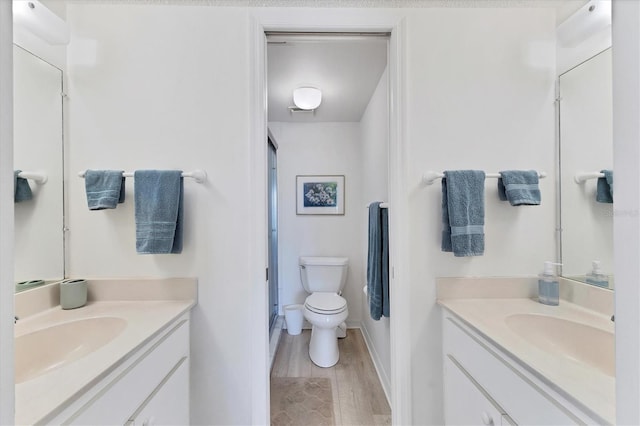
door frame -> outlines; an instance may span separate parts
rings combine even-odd
[[[269,365],[269,343],[267,301],[267,288],[265,284],[267,207],[266,190],[267,154],[265,141],[267,137],[266,31],[321,32],[390,32],[388,65],[389,77],[389,157],[390,251],[390,287],[392,316],[390,320],[392,424],[412,424],[410,317],[410,296],[408,254],[408,199],[404,137],[406,125],[404,121],[406,24],[401,14],[395,11],[372,9],[263,8],[254,10],[249,18],[250,32],[249,46],[250,60],[249,84],[251,122],[249,147],[250,155],[250,192],[259,200],[252,212],[251,237],[254,243],[249,254],[252,271],[251,327],[252,379],[251,402],[252,424],[270,424]]]

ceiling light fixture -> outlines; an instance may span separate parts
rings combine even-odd
[[[322,93],[320,89],[313,87],[307,86],[305,87],[300,87],[294,90],[293,95],[293,101],[296,107],[289,107],[293,110],[309,111],[313,111],[318,108],[321,103],[322,99]]]

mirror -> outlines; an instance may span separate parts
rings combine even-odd
[[[50,281],[64,279],[63,204],[63,146],[62,71],[15,44],[13,48],[14,66],[14,168],[29,173],[40,173],[48,176],[45,184],[39,184],[30,178],[28,182],[33,194],[32,199],[15,203],[15,265],[14,274],[16,282],[31,280],[41,280]]]
[[[560,216],[562,233],[561,248],[562,276],[569,278],[613,289],[613,204],[596,201],[597,178],[593,177],[577,183],[575,179],[576,174],[591,174],[613,169],[612,114],[612,56],[609,48],[566,72],[559,77],[560,105]],[[608,283],[595,283],[586,276],[592,269],[592,261],[599,261]]]

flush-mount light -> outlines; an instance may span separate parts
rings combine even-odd
[[[295,89],[293,93],[293,100],[296,107],[301,110],[310,111],[315,110],[321,104],[322,98],[322,93],[320,89],[313,87],[300,87]]]

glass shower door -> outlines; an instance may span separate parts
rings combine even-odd
[[[268,143],[268,239],[268,257],[269,315],[269,332],[271,333],[275,324],[278,314],[279,307],[278,304],[278,233],[277,196],[277,152],[274,143],[269,138]]]

